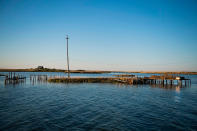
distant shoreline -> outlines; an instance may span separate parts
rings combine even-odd
[[[51,69],[47,68],[41,69],[34,68],[36,69],[0,69],[0,72],[67,72],[65,73],[69,72],[67,70],[59,69]],[[114,71],[99,71],[85,70],[70,70],[70,73],[86,73],[95,74],[110,73]]]
[[[193,75],[197,75],[197,72],[173,72],[157,71],[108,71],[92,70],[70,70],[70,73],[82,73],[95,74],[110,73],[116,72],[125,73],[140,73],[155,74],[165,74],[163,73],[168,74],[184,74]],[[67,70],[59,69],[53,69],[45,68],[41,70],[40,70],[36,68],[34,69],[0,69],[0,72],[67,72]]]

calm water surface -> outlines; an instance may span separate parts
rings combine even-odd
[[[63,84],[41,83],[31,84],[28,78],[26,83],[14,85],[4,85],[4,77],[0,77],[0,130],[77,130],[152,130],[197,130],[197,76],[190,76],[192,79],[192,83],[191,87],[184,88],[176,87],[168,89],[156,87],[152,87],[148,85],[137,86],[133,86],[113,84],[99,84],[95,83],[81,84]],[[109,76],[113,74],[72,74],[72,76]],[[22,73],[28,77],[32,73]],[[43,74],[54,75],[53,73],[45,73]],[[57,75],[66,75],[62,73]]]

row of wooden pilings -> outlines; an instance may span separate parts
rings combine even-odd
[[[49,80],[47,79],[56,78],[66,78],[68,77],[64,77],[55,75],[49,75],[51,76],[45,75],[30,75],[30,81],[33,82],[46,82]]]
[[[23,76],[15,73],[16,72],[9,72],[8,75],[5,75],[5,85],[8,84],[13,84],[24,83],[26,81],[26,77]]]
[[[189,79],[178,80],[174,79],[145,79],[145,82],[146,80],[149,84],[153,84],[168,85],[183,85],[188,86],[186,85],[191,85],[191,80]]]
[[[6,79],[12,79],[10,80],[19,79],[23,79],[27,78],[23,76],[15,73],[16,72],[9,72],[7,76],[6,74]]]
[[[30,75],[30,82],[36,83],[37,82],[47,82],[48,78],[48,76],[46,75]]]
[[[191,85],[191,80],[189,79],[175,80],[177,79],[153,79],[147,78],[135,77],[131,78],[125,77],[121,77],[114,80],[121,83],[134,84],[147,84],[154,85],[152,84],[159,85],[180,85],[180,86],[182,85],[187,86]]]

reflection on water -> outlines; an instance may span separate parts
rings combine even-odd
[[[180,92],[180,89],[183,88],[189,88],[192,86],[190,85],[172,85],[168,84],[170,85],[157,84],[153,84],[149,86],[153,88],[157,88],[170,89],[175,90]]]
[[[154,130],[197,130],[197,86],[194,82],[190,87],[170,86],[162,87],[159,85],[136,85],[91,83],[77,84],[65,84],[59,83],[59,84],[43,82],[37,82],[33,84],[30,81],[29,77],[27,77],[26,83],[13,85],[13,84],[4,85],[4,78],[0,76],[0,130],[78,130]]]
[[[176,89],[175,92],[176,90],[175,98],[175,102],[180,102],[181,101],[181,97],[180,90],[181,92],[180,88],[182,88],[178,86],[174,89]]]
[[[180,89],[181,87],[180,86],[176,86],[176,92],[179,93],[180,93]]]

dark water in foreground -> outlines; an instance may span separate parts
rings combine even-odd
[[[196,76],[193,76],[193,82],[191,86],[186,88],[175,87],[170,89],[166,89],[157,87],[152,87],[148,85],[136,86],[131,86],[111,84],[90,84],[92,83],[84,84],[61,84],[39,83],[33,85],[30,83],[15,85],[3,85],[3,77],[0,77],[0,130],[80,130],[154,130],[197,130],[197,91]]]

